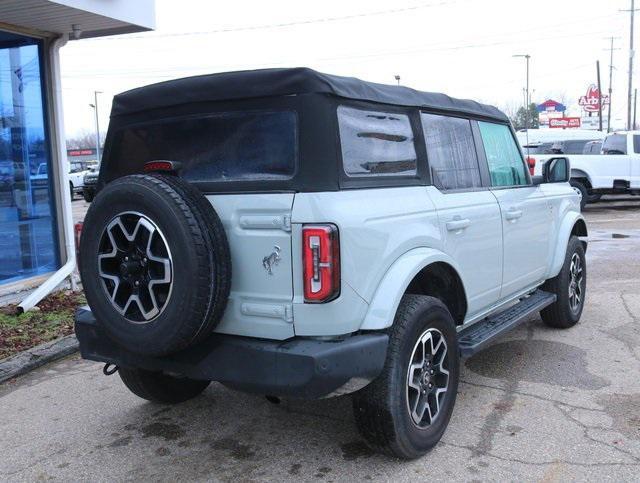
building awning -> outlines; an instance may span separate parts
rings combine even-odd
[[[1,0],[0,5],[0,30],[4,26],[8,28],[17,27],[50,36],[70,35],[69,39],[96,37],[152,30],[155,26],[155,17],[154,0]],[[81,32],[79,36],[73,36],[74,29]]]

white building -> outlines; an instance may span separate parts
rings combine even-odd
[[[155,26],[155,0],[1,0],[0,5],[0,295],[22,289],[39,286],[23,304],[26,309],[72,273],[76,264],[63,121],[59,57],[59,51],[67,42],[83,38],[104,36],[150,30]]]

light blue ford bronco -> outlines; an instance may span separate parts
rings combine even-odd
[[[418,458],[434,446],[445,432],[456,398],[461,358],[470,356],[538,311],[546,325],[567,329],[579,321],[585,300],[587,227],[580,211],[580,195],[568,185],[570,167],[567,158],[549,158],[539,177],[530,174],[507,117],[494,107],[402,87],[381,85],[295,68],[223,73],[170,81],[126,92],[115,97],[95,198],[85,218],[80,250],[81,275],[89,307],[78,311],[76,329],[83,358],[106,363],[105,372],[118,370],[124,384],[140,398],[174,404],[198,396],[213,380],[237,389],[278,397],[321,398],[351,393],[357,426],[368,443],[380,451],[403,458]]]

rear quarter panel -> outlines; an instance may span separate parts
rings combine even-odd
[[[371,301],[382,279],[393,263],[402,255],[417,247],[429,247],[440,250],[442,243],[435,207],[427,195],[425,187],[410,187],[350,190],[316,193],[300,193],[296,195],[292,215],[293,225],[294,321],[296,335],[334,335],[350,333],[359,330]],[[341,267],[341,295],[334,301],[324,304],[304,304],[302,288],[302,249],[297,232],[304,223],[333,223],[338,227],[340,239]],[[396,294],[390,294],[390,302]]]

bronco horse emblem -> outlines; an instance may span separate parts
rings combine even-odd
[[[273,252],[269,255],[264,257],[262,262],[263,266],[269,275],[273,275],[272,268],[278,265],[281,259],[280,254],[281,248],[275,244]]]

